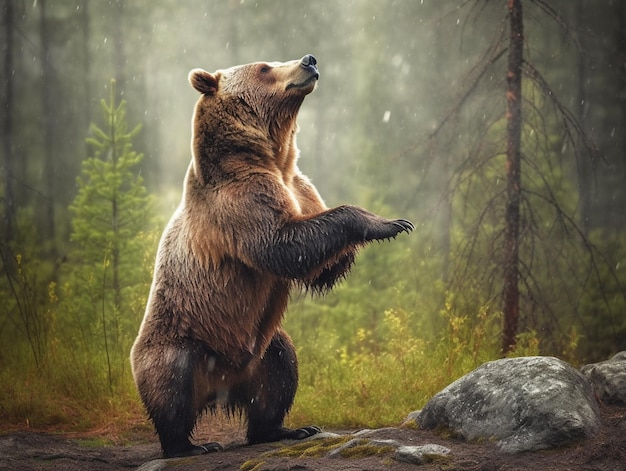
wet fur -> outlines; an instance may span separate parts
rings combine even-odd
[[[214,443],[202,448],[191,444],[189,437],[201,412],[221,405],[229,410],[243,410],[248,420],[247,439],[251,443],[289,438],[303,438],[319,431],[314,427],[292,430],[283,428],[283,421],[292,404],[298,381],[297,361],[292,341],[280,327],[291,287],[298,283],[314,291],[325,292],[348,273],[358,248],[372,240],[389,238],[414,227],[408,221],[384,219],[354,205],[328,209],[311,183],[297,168],[296,116],[303,99],[315,86],[302,90],[286,82],[310,72],[298,60],[280,67],[273,79],[260,75],[258,63],[212,74],[193,70],[189,81],[202,94],[196,106],[193,120],[192,161],[187,172],[182,202],[163,233],[157,256],[154,277],[145,317],[131,355],[134,376],[141,398],[156,429],[166,457],[202,453],[219,448]]]

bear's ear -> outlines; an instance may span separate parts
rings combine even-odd
[[[206,95],[212,95],[216,93],[218,89],[218,79],[217,77],[202,69],[194,69],[189,72],[188,79],[193,88],[199,92]]]

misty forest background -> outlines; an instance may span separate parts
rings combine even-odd
[[[56,428],[66,430],[149,430],[132,381],[128,355],[144,312],[159,235],[179,200],[190,153],[190,120],[197,94],[186,81],[188,70],[200,66],[210,71],[252,61],[286,61],[314,53],[321,73],[318,89],[306,99],[300,114],[300,168],[311,178],[330,207],[351,202],[388,217],[405,217],[416,223],[416,232],[363,250],[350,277],[325,298],[295,292],[285,321],[300,358],[300,387],[290,422],[342,426],[395,424],[446,385],[483,362],[506,355],[552,354],[578,365],[604,359],[626,347],[626,3],[618,0],[313,1],[171,1],[3,0],[0,72],[2,85],[0,203],[2,237],[0,244],[0,428]]]

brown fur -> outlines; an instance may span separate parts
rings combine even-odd
[[[329,210],[310,181],[297,169],[296,116],[304,97],[314,90],[319,75],[312,55],[286,63],[254,63],[210,74],[197,68],[189,74],[190,83],[201,95],[194,112],[192,147],[193,157],[186,176],[182,202],[166,228],[159,246],[152,287],[145,316],[131,354],[134,377],[143,401],[158,431],[166,457],[205,452],[187,441],[199,413],[221,401],[230,408],[241,407],[249,417],[248,439],[252,442],[284,438],[302,438],[318,431],[314,427],[292,431],[282,428],[283,417],[291,405],[297,384],[297,367],[293,345],[280,326],[293,282],[323,292],[348,272],[358,247],[372,240],[388,238],[414,227],[406,220],[386,220],[352,205]]]

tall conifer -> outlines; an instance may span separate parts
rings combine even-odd
[[[87,140],[94,152],[93,156],[83,161],[81,174],[77,179],[78,193],[70,208],[73,217],[71,238],[74,245],[72,253],[72,264],[75,268],[76,294],[83,309],[76,314],[75,319],[80,325],[80,331],[100,340],[99,344],[105,349],[111,379],[111,361],[113,354],[119,354],[121,359],[126,357],[128,344],[136,329],[137,299],[144,297],[147,273],[145,259],[146,249],[150,241],[146,239],[146,231],[151,220],[151,201],[137,168],[144,155],[133,151],[132,140],[141,130],[140,124],[129,131],[126,119],[126,101],[116,102],[115,81],[111,81],[109,101],[101,100],[104,126],[91,125],[91,136]]]

